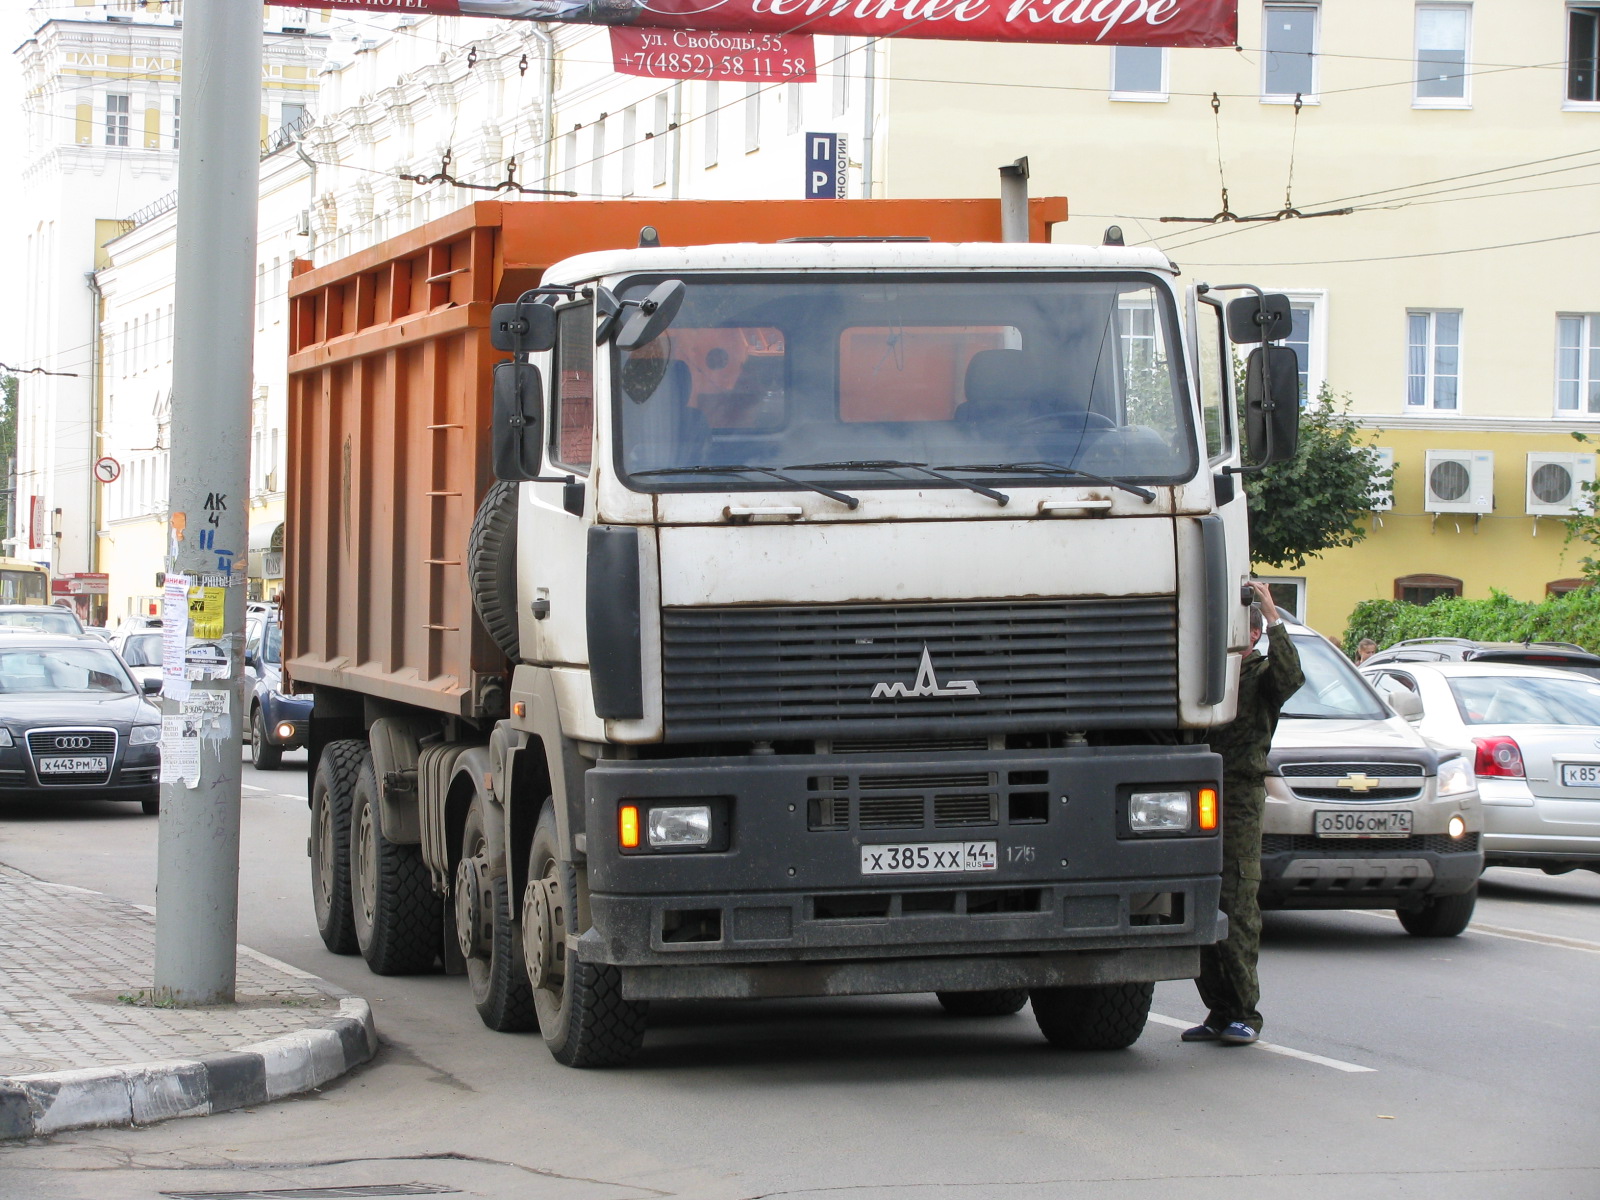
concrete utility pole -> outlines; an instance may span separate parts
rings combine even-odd
[[[235,996],[241,758],[242,680],[254,283],[257,231],[262,6],[237,0],[189,0],[184,15],[181,99],[184,120],[178,191],[168,590],[164,606],[163,774],[159,834],[155,972],[155,999],[185,1005],[229,1003]]]

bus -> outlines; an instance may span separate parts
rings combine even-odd
[[[34,604],[45,605],[51,602],[50,578],[48,570],[43,566],[21,559],[0,557],[0,604]]]

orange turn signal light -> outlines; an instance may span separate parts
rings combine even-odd
[[[619,811],[619,838],[621,847],[630,849],[637,848],[640,843],[640,827],[638,806],[632,805],[623,805]]]
[[[1216,790],[1211,788],[1202,788],[1199,792],[1198,819],[1199,828],[1204,831],[1213,831],[1217,828],[1218,816],[1218,795]]]

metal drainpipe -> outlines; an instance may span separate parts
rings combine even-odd
[[[101,339],[104,298],[94,270],[85,274],[86,283],[92,294],[92,335],[90,343],[91,403],[92,418],[90,430],[92,449],[88,485],[88,571],[97,573],[99,564],[98,533],[102,489],[93,472],[93,464],[101,455],[104,424],[103,349]],[[92,616],[95,603],[92,596],[89,603]]]
[[[1003,242],[1027,242],[1029,238],[1028,185],[1029,171],[1028,160],[1025,156],[999,168],[1001,179],[1001,217]]]
[[[862,198],[873,198],[875,105],[875,59],[877,51],[876,42],[870,40],[865,48],[865,59],[864,106],[865,110],[862,152]]]
[[[543,53],[544,90],[542,119],[543,151],[541,156],[542,178],[541,187],[548,189],[552,186],[553,175],[551,169],[554,145],[555,82],[554,78],[555,46],[554,35],[540,23],[530,23],[529,32],[541,45]]]

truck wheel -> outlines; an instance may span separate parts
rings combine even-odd
[[[1045,1038],[1058,1047],[1085,1050],[1110,1050],[1127,1048],[1136,1042],[1144,1029],[1153,997],[1154,983],[1144,982],[1075,987],[1031,989],[1031,998],[1035,1018]]]
[[[1419,908],[1398,910],[1396,914],[1407,933],[1419,937],[1454,937],[1463,932],[1469,924],[1475,907],[1477,888],[1476,883],[1467,893],[1431,898]]]
[[[520,656],[517,598],[517,518],[518,484],[500,481],[490,487],[479,507],[469,534],[468,559],[473,604],[481,623],[504,654],[515,662]]]
[[[1027,1004],[1029,997],[1027,989],[1016,988],[958,992],[946,991],[935,992],[936,998],[947,1014],[958,1017],[987,1017],[1011,1015],[1017,1013]]]
[[[283,749],[269,741],[262,712],[258,705],[253,712],[251,723],[251,753],[252,765],[259,770],[277,770],[281,767]]]
[[[465,963],[475,1006],[486,1027],[498,1031],[521,1031],[536,1028],[532,988],[523,958],[522,939],[511,919],[507,901],[508,882],[503,869],[496,875],[485,835],[486,805],[481,797],[474,797],[466,816],[453,889],[456,938]]]
[[[311,825],[309,842],[314,910],[318,931],[326,947],[335,954],[352,955],[359,949],[354,928],[350,881],[350,824],[351,798],[365,751],[365,743],[355,738],[330,742],[320,755],[311,788]]]
[[[442,934],[439,904],[431,889],[428,871],[418,846],[393,843],[384,836],[375,774],[370,753],[365,753],[352,795],[350,825],[351,895],[357,944],[371,971],[379,975],[426,973],[433,966]]]
[[[622,1065],[634,1057],[643,1043],[648,1004],[623,999],[620,972],[616,967],[586,964],[568,944],[568,935],[577,935],[576,872],[560,853],[552,804],[547,801],[535,830],[522,912],[524,952],[540,1029],[553,1058],[565,1065],[579,1068]]]

